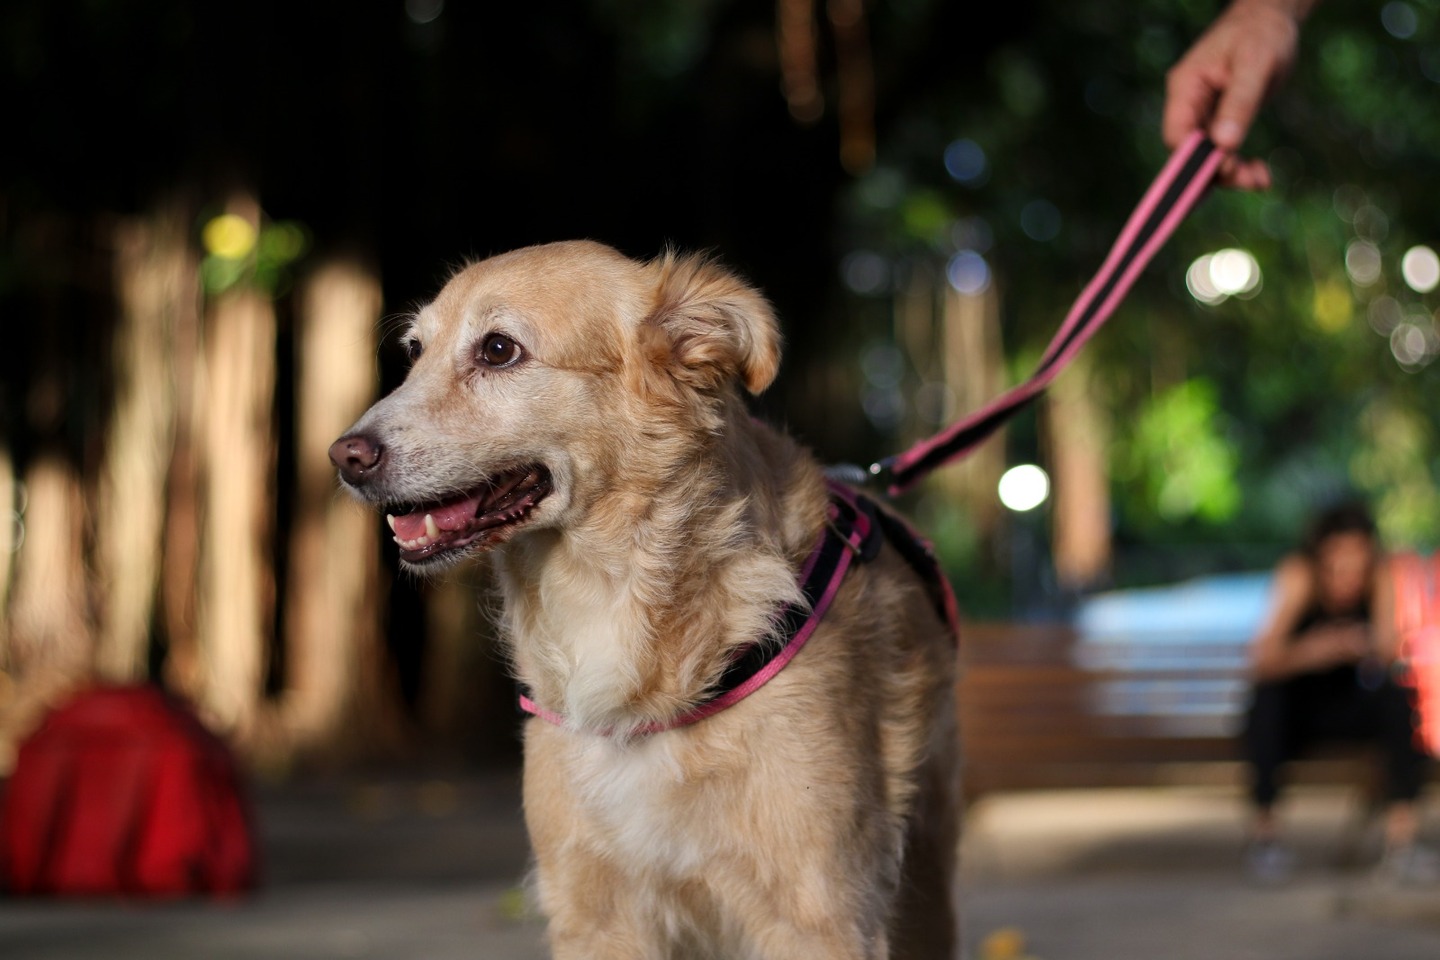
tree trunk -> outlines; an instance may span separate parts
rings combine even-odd
[[[196,309],[195,263],[186,246],[187,219],[183,211],[172,205],[144,220],[127,223],[118,231],[115,273],[120,312],[113,342],[115,397],[107,433],[96,523],[96,550],[102,596],[96,667],[101,676],[120,682],[145,677],[164,537],[165,489],[174,438],[175,413],[174,364],[175,331],[180,317]]]
[[[1111,513],[1108,461],[1110,426],[1104,407],[1094,396],[1091,363],[1081,358],[1051,384],[1045,399],[1047,455],[1053,476],[1053,554],[1057,581],[1062,589],[1077,591],[1108,581],[1112,556]]]
[[[210,718],[221,730],[240,731],[253,721],[262,694],[266,657],[272,632],[273,576],[270,549],[274,511],[274,403],[276,324],[272,303],[256,292],[234,289],[213,301],[207,318],[204,374],[197,407],[201,437],[204,504],[202,516],[198,608],[198,638],[202,679],[201,702]]]
[[[0,688],[11,689],[9,631],[9,603],[13,557],[20,544],[21,521],[17,508],[14,466],[3,438],[0,438]],[[4,693],[0,690],[0,710],[4,710]]]
[[[943,329],[944,378],[953,399],[953,408],[946,413],[945,422],[951,422],[991,401],[1007,386],[999,323],[999,297],[993,285],[976,295],[961,294],[946,284],[944,288]],[[983,540],[990,541],[998,534],[1001,516],[996,490],[1006,464],[1004,433],[1003,429],[964,460],[936,474],[937,482],[966,503],[972,521]]]
[[[17,557],[14,588],[9,609],[9,631],[6,668],[13,679],[15,693],[0,709],[0,771],[8,771],[13,764],[15,743],[39,722],[44,710],[69,689],[91,678],[94,637],[91,597],[87,584],[84,551],[85,506],[79,475],[72,465],[57,455],[45,453],[33,461],[24,478],[26,502],[23,514],[23,537]]]
[[[373,274],[352,263],[334,262],[318,270],[301,291],[296,321],[297,353],[296,423],[297,483],[291,535],[286,618],[287,683],[283,699],[284,727],[298,749],[333,748],[343,755],[393,746],[400,740],[401,716],[381,632],[382,596],[379,565],[379,517],[339,493],[326,450],[375,398],[377,326],[382,307],[381,289]]]

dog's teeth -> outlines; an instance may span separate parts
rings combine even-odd
[[[432,540],[439,537],[440,533],[439,529],[432,515],[427,513],[424,518],[426,534]]]
[[[392,530],[392,534],[395,530],[395,516],[387,513],[386,518],[389,528]]]

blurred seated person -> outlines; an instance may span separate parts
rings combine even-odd
[[[1391,584],[1371,516],[1363,506],[1349,502],[1317,516],[1301,551],[1285,557],[1274,573],[1270,615],[1252,642],[1250,661],[1255,684],[1244,741],[1253,776],[1252,795],[1256,810],[1247,856],[1248,867],[1258,880],[1277,881],[1288,875],[1293,860],[1279,842],[1274,808],[1280,789],[1279,775],[1283,765],[1316,740],[1369,740],[1381,746],[1385,761],[1385,850],[1381,872],[1401,882],[1432,882],[1440,877],[1440,856],[1418,844],[1417,800],[1428,761],[1417,739],[1412,690],[1395,681],[1396,638]]]

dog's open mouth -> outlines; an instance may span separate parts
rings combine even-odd
[[[552,490],[551,474],[543,465],[530,464],[492,476],[479,488],[453,498],[420,504],[394,504],[386,516],[403,562],[419,564],[463,548],[488,549],[506,541],[524,524],[533,510]]]

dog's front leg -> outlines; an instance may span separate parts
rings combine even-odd
[[[620,868],[624,860],[606,849],[612,832],[595,819],[573,795],[567,766],[553,762],[532,742],[526,746],[531,756],[525,767],[525,808],[536,865],[534,889],[540,910],[548,919],[548,934],[553,960],[671,960],[673,954],[665,940],[656,898],[649,886]],[[549,729],[529,731],[531,740],[555,735]]]
[[[756,955],[767,960],[798,960],[821,957],[831,960],[890,960],[888,941],[884,933],[859,938],[836,931],[802,931],[780,927],[768,931],[761,937],[762,945]]]
[[[891,955],[885,922],[877,917],[859,917],[852,915],[835,915],[827,922],[813,915],[802,922],[797,921],[792,910],[785,910],[781,915],[752,912],[742,921],[748,929],[748,940],[753,946],[749,956],[765,960],[810,960],[823,957],[827,960],[889,960]],[[783,899],[777,906],[783,906]]]
[[[563,866],[550,873],[542,862],[538,877],[539,904],[548,917],[548,936],[553,960],[672,960],[673,952],[663,938],[663,927],[655,898],[644,895],[632,880],[625,878],[598,859],[570,852],[565,855]]]

